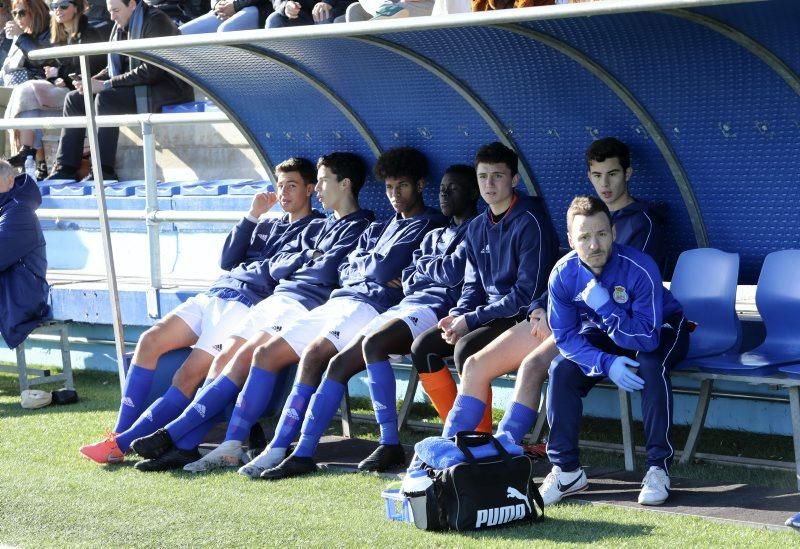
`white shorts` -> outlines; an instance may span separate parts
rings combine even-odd
[[[377,311],[371,306],[365,303],[342,297],[332,299],[311,311],[306,315],[285,328],[281,337],[287,342],[298,355],[302,355],[303,350],[313,341],[319,337],[326,337],[336,348],[339,353],[360,331],[378,315]]]
[[[260,332],[266,332],[272,335],[281,334],[285,328],[304,316],[309,312],[299,301],[280,294],[274,294],[260,302],[249,310],[247,315],[232,335],[246,340],[250,339]]]
[[[198,340],[193,347],[207,352],[215,357],[221,352],[224,341],[234,333],[234,331],[246,316],[250,308],[241,302],[233,300],[227,300],[202,294],[198,294],[184,302],[171,312],[183,320],[198,337]]]
[[[399,319],[403,321],[410,329],[413,340],[425,331],[437,325],[438,319],[436,315],[431,308],[421,305],[396,305],[376,317],[360,331],[359,336],[369,336],[381,329],[383,325],[392,320]]]

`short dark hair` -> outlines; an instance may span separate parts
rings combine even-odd
[[[316,184],[316,169],[313,163],[308,159],[301,157],[292,157],[275,166],[275,173],[298,172],[303,180],[307,184]]]
[[[474,168],[465,164],[456,164],[448,167],[446,170],[444,175],[453,175],[463,182],[467,189],[473,190],[479,194],[479,190],[476,172]]]
[[[569,232],[574,217],[579,215],[590,216],[600,213],[604,213],[608,217],[610,225],[613,223],[610,212],[607,206],[602,200],[595,196],[583,195],[579,195],[572,200],[567,211],[567,229]]]
[[[586,163],[589,168],[592,161],[603,162],[610,158],[617,158],[623,170],[627,170],[630,166],[630,152],[628,146],[616,138],[612,137],[606,137],[593,142],[588,148],[586,152]]]
[[[365,182],[367,170],[366,164],[361,157],[353,153],[345,152],[334,152],[327,155],[322,156],[318,159],[317,168],[325,167],[331,170],[337,177],[339,181],[346,178],[350,179],[351,185],[351,192],[356,199]]]
[[[374,173],[377,178],[383,181],[389,178],[409,177],[415,182],[425,178],[429,168],[428,161],[424,154],[415,148],[411,147],[397,147],[387,151],[380,156],[374,168]]]
[[[499,142],[495,142],[481,146],[475,154],[474,163],[476,169],[479,163],[487,163],[492,164],[505,163],[511,171],[512,178],[518,173],[518,156],[513,150]]]

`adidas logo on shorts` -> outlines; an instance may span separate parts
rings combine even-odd
[[[287,412],[287,417],[295,421],[300,421],[300,418],[298,412],[294,408],[290,408]]]
[[[133,401],[130,397],[124,397],[121,402],[123,406],[131,407],[135,407],[135,405]]]
[[[282,326],[280,325],[275,325],[271,327],[271,331],[274,332],[278,332],[282,331]]]
[[[413,322],[414,325],[417,325],[419,320],[417,317],[410,316],[408,317],[411,322]]]
[[[333,336],[334,338],[339,339],[340,337],[340,332],[338,331],[329,331],[329,335]]]
[[[387,408],[386,406],[381,403],[377,401],[374,401],[373,404],[374,409],[376,412],[379,411],[386,410]]]
[[[196,404],[192,406],[202,418],[205,418],[206,412],[206,408],[203,404],[197,403]]]
[[[221,352],[222,348],[222,344],[217,344],[212,346],[213,349],[218,352]]]

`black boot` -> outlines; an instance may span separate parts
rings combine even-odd
[[[161,456],[174,447],[173,442],[167,430],[162,428],[147,436],[135,439],[130,446],[132,450],[142,457],[148,459],[154,459]]]
[[[36,162],[36,177],[39,182],[47,177],[48,177],[48,170],[46,162],[43,160]]]
[[[316,463],[311,457],[303,457],[291,456],[287,458],[276,467],[265,471],[261,473],[260,478],[268,480],[276,480],[310,474],[318,470]]]
[[[405,453],[401,444],[381,444],[372,454],[358,464],[358,469],[362,471],[377,472],[382,472],[396,466],[405,465]]]
[[[70,180],[75,181],[77,174],[77,168],[69,166],[61,166],[55,165],[52,173],[45,178],[47,180]]]
[[[165,471],[183,468],[186,465],[200,459],[201,457],[197,449],[187,450],[172,448],[158,458],[139,461],[134,465],[135,469],[145,472]]]
[[[22,168],[28,156],[32,156],[35,160],[37,149],[31,147],[24,144],[19,151],[14,155],[8,158],[7,160],[12,167]]]

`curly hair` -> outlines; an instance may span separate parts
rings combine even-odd
[[[378,179],[383,181],[389,178],[409,177],[412,181],[416,182],[426,177],[429,168],[428,161],[422,152],[412,147],[399,147],[388,150],[379,157],[374,169],[374,174]]]

